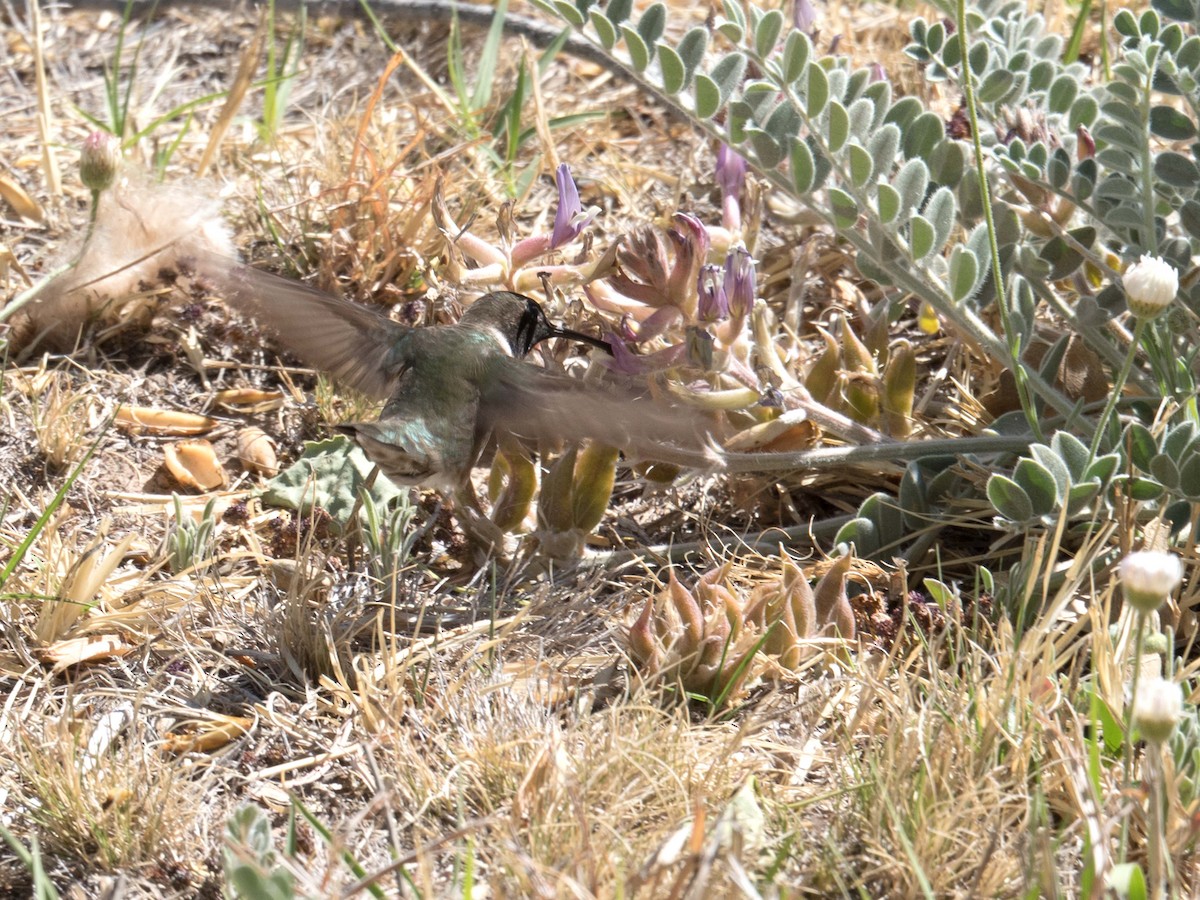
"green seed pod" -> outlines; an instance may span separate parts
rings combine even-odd
[[[592,442],[579,454],[574,473],[573,500],[573,525],[588,534],[597,527],[602,520],[610,499],[615,481],[615,467],[618,455],[617,449]]]

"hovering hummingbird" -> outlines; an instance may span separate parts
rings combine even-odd
[[[387,477],[399,484],[428,486],[459,495],[491,436],[511,435],[524,440],[588,438],[671,462],[702,466],[713,463],[697,415],[617,387],[600,387],[520,361],[537,343],[557,336],[612,352],[606,341],[551,324],[535,299],[505,291],[490,293],[472,303],[456,324],[409,328],[369,309],[299,283],[239,264],[220,266],[203,266],[203,274],[217,281],[228,301],[262,320],[298,357],[363,393],[386,402],[378,422],[342,424],[338,429],[352,437]]]

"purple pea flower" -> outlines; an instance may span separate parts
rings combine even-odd
[[[816,11],[810,0],[795,0],[793,7],[793,25],[797,30],[811,34],[817,18]]]
[[[727,278],[721,267],[714,265],[704,265],[700,271],[698,279],[698,303],[697,314],[700,321],[706,323],[713,323],[727,318],[730,312],[730,303],[726,288]]]
[[[558,194],[558,204],[551,239],[551,248],[558,248],[574,240],[596,215],[598,210],[594,208],[583,211],[577,187],[571,175],[568,164],[564,163],[557,168],[555,177]]]
[[[755,298],[755,268],[753,259],[744,246],[738,245],[731,249],[726,259],[724,270],[724,290],[728,298],[729,314],[737,318],[745,317],[753,309]]]
[[[723,226],[732,231],[741,230],[740,200],[745,181],[747,165],[744,159],[725,144],[721,144],[717,150],[716,167],[716,179],[722,191],[722,212]]]

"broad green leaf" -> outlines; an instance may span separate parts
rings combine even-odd
[[[830,153],[838,153],[844,145],[850,133],[849,118],[845,107],[834,99],[828,106],[829,114],[826,137]]]
[[[650,62],[650,51],[638,32],[626,25],[622,25],[621,30],[623,38],[630,56],[632,66],[638,72],[643,72]]]
[[[846,192],[838,188],[830,188],[828,193],[835,225],[840,228],[851,228],[857,223],[858,210],[854,199]]]
[[[652,47],[661,37],[665,29],[666,17],[666,8],[663,3],[659,2],[650,6],[641,17],[637,24],[637,32],[648,47]]]
[[[860,145],[852,143],[847,152],[849,161],[850,177],[853,184],[857,187],[863,187],[871,177],[873,170],[871,155]]]
[[[979,102],[991,104],[1000,101],[1012,88],[1016,78],[1012,71],[1005,69],[995,69],[984,78],[978,90],[978,98]]]
[[[1048,93],[1047,103],[1051,112],[1065,114],[1070,108],[1078,93],[1079,85],[1078,81],[1073,75],[1064,73],[1053,82]]]
[[[922,260],[930,254],[934,248],[935,233],[932,224],[922,216],[918,215],[912,217],[909,224],[910,230],[910,250],[914,259],[918,261]]]
[[[682,60],[676,51],[667,44],[660,42],[657,45],[657,53],[663,86],[667,93],[674,95],[678,93],[684,86],[687,73]]]
[[[811,46],[808,36],[799,30],[794,29],[789,33],[785,42],[783,54],[783,76],[786,83],[792,84],[803,74],[811,53]]]
[[[890,224],[895,221],[899,213],[901,205],[900,193],[888,183],[881,183],[878,187],[876,196],[877,210],[882,224]]]
[[[782,12],[777,9],[772,9],[763,15],[755,29],[754,39],[756,52],[761,59],[766,59],[774,49],[783,27],[784,19]]]
[[[708,33],[705,28],[698,26],[688,31],[681,40],[677,48],[678,54],[684,65],[685,71],[685,84],[689,82],[691,78],[703,61],[708,42]]]
[[[979,274],[979,265],[974,253],[964,245],[957,245],[951,253],[949,265],[949,286],[951,295],[955,302],[960,302],[969,297],[975,288]]]
[[[806,110],[809,117],[814,119],[821,115],[829,99],[829,85],[828,76],[820,65],[813,65],[808,68],[809,77],[806,101]]]
[[[714,81],[706,74],[698,73],[695,78],[694,90],[695,96],[695,110],[698,117],[702,119],[711,119],[719,110],[721,105],[720,90]]]
[[[1001,516],[1015,523],[1024,523],[1034,518],[1033,504],[1027,493],[1012,478],[999,474],[993,474],[987,482],[986,493],[989,501]]]
[[[1060,497],[1054,476],[1042,465],[1033,459],[1025,458],[1018,461],[1014,469],[1013,479],[1021,486],[1032,503],[1035,516],[1043,516],[1051,514],[1059,505]]]
[[[805,139],[797,138],[791,142],[790,163],[790,170],[793,187],[796,193],[802,195],[806,193],[811,189],[814,179],[814,159]]]
[[[733,92],[742,82],[747,64],[747,58],[744,54],[736,52],[727,55],[717,62],[711,72],[712,79],[719,89],[720,93],[720,105],[726,103]]]
[[[590,20],[593,26],[601,43],[606,50],[611,50],[615,46],[617,39],[617,32],[614,26],[603,14],[598,11],[593,10],[590,14]]]
[[[1187,140],[1196,137],[1196,127],[1192,120],[1180,110],[1164,105],[1153,106],[1150,112],[1150,129],[1153,134],[1166,140],[1174,141]]]

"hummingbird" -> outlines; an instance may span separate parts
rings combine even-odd
[[[601,339],[552,324],[536,300],[507,290],[486,294],[468,307],[456,324],[409,327],[358,304],[343,300],[307,285],[237,263],[204,266],[201,273],[217,283],[227,301],[251,314],[275,333],[282,343],[307,363],[368,396],[385,401],[379,421],[342,424],[337,429],[353,438],[386,477],[398,484],[431,487],[459,498],[490,439],[511,436],[524,441],[589,438],[668,462],[711,466],[705,434],[695,413],[648,398],[621,386],[599,386],[523,362],[534,346],[551,338],[564,338],[612,353],[610,345]]]

